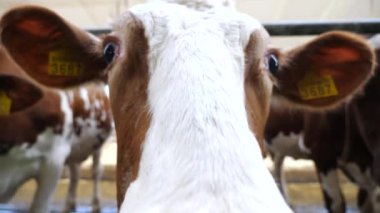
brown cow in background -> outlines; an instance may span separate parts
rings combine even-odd
[[[282,173],[282,164],[285,156],[300,158],[312,159],[315,163],[324,197],[326,208],[331,212],[345,212],[346,207],[344,198],[340,188],[337,176],[337,169],[341,169],[351,181],[355,182],[359,188],[357,204],[361,212],[380,212],[380,87],[380,66],[378,66],[374,75],[366,85],[362,92],[347,103],[330,112],[316,112],[293,109],[272,101],[271,108],[265,132],[267,147],[272,154],[274,162],[274,176],[283,194],[287,197],[286,187]],[[371,38],[370,42],[376,49],[377,60],[380,60],[380,47],[379,36]]]
[[[29,212],[37,213],[48,212],[50,204],[64,165],[68,165],[70,169],[70,184],[64,211],[69,212],[75,209],[76,189],[79,179],[79,164],[93,154],[93,174],[94,180],[93,203],[94,212],[100,211],[99,194],[99,183],[101,175],[100,166],[100,149],[111,132],[113,126],[108,98],[104,90],[104,83],[95,83],[71,91],[62,91],[44,87],[34,82],[24,74],[20,67],[14,63],[1,45],[0,48],[0,186],[0,202],[5,202],[9,200],[23,183],[33,178],[37,180],[37,189]]]

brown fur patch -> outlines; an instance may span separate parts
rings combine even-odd
[[[263,59],[265,47],[265,43],[264,39],[259,31],[252,33],[249,42],[245,50],[246,58],[245,83],[246,111],[247,110],[249,125],[251,129],[254,133],[259,143],[260,147],[263,152],[264,149],[264,129],[266,121],[268,115],[270,98],[271,94],[272,84],[267,72],[263,67]]]
[[[12,114],[8,116],[0,116],[0,142],[1,146],[11,148],[14,146],[20,145],[26,143],[30,145],[35,143],[38,135],[42,132],[48,127],[53,127],[55,133],[60,133],[62,130],[63,115],[60,111],[60,98],[57,93],[44,92],[44,97],[38,102],[34,105],[24,110],[17,113]],[[15,130],[22,131],[17,133],[16,134]]]
[[[120,58],[116,59],[109,73],[109,77],[111,104],[114,117],[117,136],[118,149],[117,158],[117,196],[118,206],[122,204],[126,190],[131,182],[137,177],[138,173],[142,148],[146,133],[150,123],[150,119],[147,99],[148,81],[149,76],[147,63],[148,42],[144,34],[144,29],[141,22],[130,13],[125,25],[128,30],[121,30],[119,37],[125,38],[121,43]],[[105,41],[109,40],[106,37]]]
[[[73,110],[73,114],[74,118],[81,118],[86,119],[90,117],[91,112],[95,113],[95,117],[97,124],[97,128],[105,129],[103,131],[111,131],[112,125],[111,127],[112,120],[111,122],[112,117],[111,112],[109,101],[107,96],[104,92],[103,87],[93,83],[85,86],[86,91],[87,90],[89,102],[91,106],[91,109],[86,109],[84,105],[85,104],[80,94],[80,89],[73,90],[73,100],[71,100],[71,105]],[[81,125],[78,124],[77,120],[73,121],[74,128],[74,132],[79,136],[82,132]],[[99,105],[99,108],[92,109],[97,101]],[[104,120],[101,119],[103,113],[105,113]]]
[[[25,108],[24,110],[17,113],[12,113],[6,116],[0,116],[0,153],[4,153],[14,146],[20,145],[27,142],[30,145],[34,144],[38,135],[48,127],[54,127],[55,132],[59,132],[61,127],[61,122],[63,122],[63,114],[60,113],[59,96],[55,92],[49,91],[45,88],[33,83],[22,71],[18,65],[12,60],[2,46],[0,46],[0,74],[11,75],[24,80],[39,89],[42,94],[41,99],[35,104]],[[15,133],[15,130],[23,131],[19,133]],[[23,96],[28,95],[27,91],[23,94]]]
[[[6,97],[1,104],[4,104],[4,107],[7,108],[9,107],[9,113],[13,113],[24,109],[31,106],[42,98],[42,91],[37,87],[30,82],[26,80],[13,75],[4,75],[0,74],[0,92],[3,92]],[[8,99],[8,101],[5,100]]]

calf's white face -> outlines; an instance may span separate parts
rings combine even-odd
[[[220,168],[215,170],[216,181],[210,172],[215,162],[220,162],[220,167],[235,167],[234,151],[238,153],[244,161],[251,162],[252,153],[260,152],[254,138],[249,129],[247,114],[245,108],[246,49],[250,40],[254,38],[256,50],[250,58],[257,63],[253,71],[261,84],[270,84],[268,76],[260,66],[264,67],[264,46],[267,35],[258,22],[246,16],[224,8],[215,9],[202,13],[178,5],[158,4],[135,7],[116,25],[114,35],[105,39],[110,41],[121,40],[116,48],[119,52],[110,71],[109,80],[111,86],[110,95],[114,113],[119,114],[128,113],[135,98],[119,98],[124,94],[136,90],[130,82],[132,74],[144,76],[146,97],[143,104],[137,107],[138,111],[129,114],[141,114],[145,111],[149,121],[142,145],[142,151],[138,178],[128,192],[129,197],[125,200],[130,209],[139,209],[147,200],[152,193],[160,191],[154,199],[163,202],[175,203],[195,199],[191,196],[174,196],[170,200],[167,195],[173,192],[180,194],[191,194],[195,189],[201,194],[211,191],[221,190],[231,177],[219,178]],[[145,54],[135,57],[135,61],[146,61],[143,69],[123,68],[123,63],[128,62],[131,54],[142,48]],[[131,31],[144,31],[145,47],[130,48]],[[264,103],[269,101],[270,85],[262,88],[258,87],[265,96]],[[254,171],[251,163],[235,169],[237,174],[242,172],[242,168]],[[209,178],[217,182],[211,189],[202,190],[203,186],[210,182]],[[211,161],[210,166],[203,163],[190,166],[195,159],[201,161]],[[118,132],[125,132],[136,134],[130,128],[119,128]],[[200,196],[193,202],[205,203]],[[229,150],[231,144],[239,148]],[[195,209],[193,205],[189,204],[188,210]],[[162,176],[162,171],[166,171],[166,178]],[[116,126],[124,126],[117,121]],[[218,144],[222,146],[218,149],[214,149]],[[155,180],[162,184],[154,184]],[[159,189],[164,186],[168,190]],[[197,181],[195,177],[202,179]],[[218,205],[212,205],[214,209]],[[246,150],[240,149],[245,146]]]
[[[23,7],[12,10],[5,15],[0,23],[2,41],[17,62],[38,81],[54,86],[70,86],[108,75],[111,101],[118,141],[118,198],[120,204],[131,179],[133,183],[128,190],[122,210],[149,211],[209,211],[213,212],[234,211],[244,212],[288,209],[263,163],[257,141],[262,141],[265,122],[267,117],[272,86],[275,85],[274,95],[298,104],[313,107],[324,107],[334,104],[347,97],[367,79],[373,69],[373,53],[364,40],[351,34],[339,32],[325,34],[310,42],[283,55],[277,50],[267,49],[268,34],[256,20],[228,8],[218,7],[200,12],[179,5],[164,3],[152,3],[134,7],[122,16],[112,32],[101,41],[68,23],[51,11],[37,7]],[[304,99],[298,86],[310,72],[314,75],[332,79],[337,92],[320,98]],[[78,76],[55,76],[49,73],[49,54],[57,50],[69,54],[69,63],[80,65],[83,69]],[[39,30],[31,30],[31,26],[39,26]]]
[[[180,165],[190,163],[188,159],[202,157],[202,152],[212,151],[212,146],[222,142],[229,148],[229,141],[246,141],[254,146],[252,152],[258,151],[255,140],[249,130],[245,101],[245,81],[248,71],[257,78],[256,90],[264,97],[259,106],[266,106],[269,101],[271,86],[268,72],[264,70],[265,46],[268,36],[259,23],[248,16],[223,8],[215,9],[202,13],[188,9],[182,6],[158,3],[136,7],[124,15],[115,26],[114,32],[104,39],[103,45],[106,51],[115,52],[109,71],[110,96],[114,115],[121,119],[115,119],[118,138],[126,138],[131,147],[123,149],[123,145],[119,146],[119,157],[132,152],[136,157],[131,157],[122,166],[132,165],[132,179],[135,179],[140,168],[144,170],[154,167],[163,170],[172,170],[174,174],[187,174],[182,168],[172,166],[170,162],[176,162]],[[175,150],[195,150],[186,158],[182,158],[183,152]],[[195,166],[196,174],[203,171]],[[166,178],[167,182],[177,182]],[[265,119],[265,112],[262,117],[259,121]],[[154,166],[149,162],[158,162]],[[140,170],[138,173],[142,174],[146,171]],[[256,50],[248,53],[248,49]],[[131,119],[135,122],[125,122]]]

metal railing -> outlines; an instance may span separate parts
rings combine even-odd
[[[303,21],[268,23],[263,24],[265,28],[266,28],[270,35],[275,36],[288,36],[311,35],[315,35],[323,33],[328,31],[335,30],[341,30],[364,34],[373,34],[380,33],[380,19],[369,19],[367,20],[339,21],[320,21],[316,22],[308,21]],[[96,35],[107,34],[111,29],[89,29],[88,31]]]
[[[270,35],[277,36],[288,36],[311,35],[315,35],[323,33],[328,31],[337,30],[349,31],[362,34],[373,34],[380,33],[380,19],[371,19],[369,20],[365,20],[343,21],[335,21],[305,22],[286,22],[272,23],[264,24],[265,29],[266,28]]]

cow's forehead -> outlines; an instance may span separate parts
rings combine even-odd
[[[218,37],[222,39],[234,39],[238,38],[241,43],[241,46],[245,47],[249,40],[251,34],[256,31],[261,33],[263,39],[267,39],[268,35],[260,23],[255,19],[245,14],[238,12],[232,8],[224,7],[217,7],[204,11],[198,11],[190,9],[183,5],[173,4],[162,2],[155,2],[146,4],[138,5],[132,8],[121,17],[115,27],[115,31],[125,31],[128,26],[124,24],[128,22],[126,19],[131,18],[131,15],[140,21],[144,28],[145,34],[148,40],[154,40],[159,39],[164,40],[166,36],[175,36],[176,34],[180,35],[185,31],[199,31],[200,33],[219,34]]]

